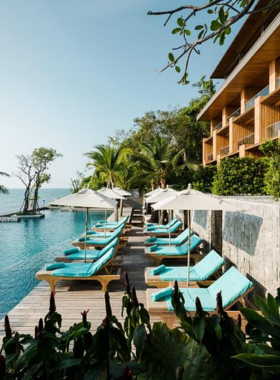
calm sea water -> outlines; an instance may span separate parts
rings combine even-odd
[[[58,211],[44,211],[45,215],[45,219],[33,220],[23,220],[17,223],[0,223],[0,319],[19,303],[38,283],[35,277],[36,272],[42,268],[46,263],[53,262],[54,257],[61,254],[63,250],[72,247],[71,242],[78,236],[84,232],[85,222],[85,212],[65,212]],[[0,209],[4,212],[14,211],[20,208],[22,191],[18,190],[14,190],[4,199],[11,200],[4,203],[2,195],[0,199]],[[41,199],[45,199],[45,203],[55,199],[69,194],[68,189],[50,189],[41,192]],[[104,218],[104,212],[91,211],[88,221],[92,224],[98,220]]]
[[[0,215],[2,214],[19,211],[22,205],[24,197],[24,189],[9,189],[9,194],[0,194]],[[40,189],[39,196],[39,207],[48,206],[48,203],[58,198],[60,198],[70,194],[69,189]]]

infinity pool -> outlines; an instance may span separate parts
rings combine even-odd
[[[72,247],[71,242],[78,236],[84,232],[85,222],[85,212],[45,211],[45,219],[33,220],[23,220],[18,223],[0,223],[0,319],[19,303],[38,283],[35,277],[35,273],[42,268],[45,263],[52,262],[55,256],[62,253],[63,250]],[[104,212],[91,211],[89,220],[91,224],[100,219],[104,219]]]

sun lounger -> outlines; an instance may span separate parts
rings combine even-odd
[[[194,314],[196,309],[195,304],[196,297],[199,297],[202,306],[204,310],[211,314],[215,313],[216,307],[216,295],[221,291],[223,306],[224,310],[229,310],[233,305],[242,300],[249,292],[253,290],[253,284],[233,266],[228,271],[223,274],[220,278],[207,288],[197,288],[193,287],[187,288],[179,288],[184,297],[185,307],[191,314]],[[147,309],[151,315],[155,315],[159,316],[171,327],[176,320],[176,316],[171,305],[171,296],[173,289],[171,286],[160,290],[150,289],[146,289],[147,303]]]
[[[80,261],[84,261],[85,255],[85,251],[77,247],[70,249],[64,251],[62,255],[55,257],[55,261],[58,262],[65,262]],[[95,261],[101,257],[106,253],[107,253],[109,249],[114,248],[118,245],[119,240],[120,239],[116,238],[113,240],[101,250],[95,249],[90,249],[86,251],[86,261],[90,261],[91,262]],[[115,252],[116,254],[116,249]]]
[[[147,229],[144,230],[144,233],[149,235],[153,237],[153,236],[158,237],[162,237],[160,236],[166,237],[170,234],[169,233],[172,235],[176,234],[177,236],[180,227],[182,226],[182,222],[178,220],[178,221],[175,222],[174,225],[169,228],[164,228],[156,229],[151,231]]]
[[[96,280],[100,282],[102,286],[102,290],[105,292],[107,289],[107,285],[113,280],[120,280],[120,275],[121,267],[117,268],[111,263],[114,258],[114,248],[112,248],[94,263],[54,263],[57,265],[62,265],[62,268],[49,271],[44,268],[35,275],[38,280],[44,280],[48,282],[50,286],[50,291],[55,291],[55,287],[57,282],[63,280]],[[117,269],[117,273],[113,274],[113,269]]]
[[[181,258],[179,259],[187,258],[188,250],[188,241],[181,246],[176,247],[162,246],[158,246],[156,245],[146,248],[145,255],[152,258],[156,261],[156,265],[159,265],[163,259],[172,259]],[[191,252],[197,248],[202,242],[202,239],[196,235],[192,235],[190,241],[190,250]],[[196,261],[204,257],[201,253],[191,253],[191,257]]]
[[[124,217],[121,221],[117,222],[107,222],[106,224],[105,221],[100,221],[105,223],[99,223],[98,223],[91,227],[91,230],[94,231],[101,232],[105,230],[109,232],[113,232],[117,229],[121,227],[123,228],[124,232],[125,233],[131,230],[131,225],[127,223],[126,217],[125,219]]]
[[[169,286],[169,284],[175,282],[173,281],[178,281],[180,287],[186,285],[181,283],[187,281],[187,277],[188,269],[186,266],[182,267],[166,267],[165,265],[161,265],[156,268],[145,268],[145,281],[147,285],[151,286],[155,286],[161,288]],[[225,261],[215,250],[212,250],[200,261],[194,266],[190,267],[189,274],[189,282],[203,282],[213,275],[224,265]]]
[[[151,238],[146,239],[145,244],[147,246],[156,245],[167,246],[172,245],[179,246],[183,244],[189,237],[189,230],[188,228],[181,232],[177,237],[169,239],[170,238],[149,237]],[[193,234],[193,231],[190,233]]]
[[[173,218],[169,223],[163,224],[146,223],[146,230],[148,231],[152,231],[156,229],[164,229],[172,227],[177,221],[180,221],[176,218]]]
[[[122,231],[122,227],[121,227],[115,231],[111,236],[105,238],[99,238],[93,239],[89,238],[86,240],[86,244],[87,248],[98,248],[102,249],[103,248],[107,245],[118,236],[119,238]],[[74,247],[79,247],[80,249],[84,249],[85,245],[85,240],[80,238],[72,242],[72,245],[76,246]],[[124,244],[125,243],[120,243],[119,246],[123,246]]]

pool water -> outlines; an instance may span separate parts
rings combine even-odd
[[[85,223],[85,212],[49,211],[44,211],[46,218],[34,220],[23,220],[20,222],[0,223],[0,319],[12,309],[39,283],[35,276],[36,272],[42,268],[46,263],[53,262],[55,256],[60,255],[63,250],[73,247],[71,242],[80,235],[84,233]],[[97,220],[104,219],[104,211],[91,211],[89,218],[89,223],[94,224]]]

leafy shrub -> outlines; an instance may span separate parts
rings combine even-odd
[[[245,380],[250,379],[262,380],[267,379],[278,379],[280,371],[280,323],[279,308],[280,292],[275,300],[269,293],[267,301],[257,297],[256,302],[262,313],[242,307],[241,312],[248,322],[247,329],[248,339],[241,329],[241,317],[236,322],[223,310],[221,294],[217,294],[217,313],[211,316],[202,309],[199,299],[196,299],[196,311],[193,317],[185,310],[183,297],[176,282],[172,297],[172,305],[181,324],[180,328],[170,329],[163,323],[154,323],[151,328],[149,312],[138,301],[135,289],[130,287],[128,278],[126,274],[126,291],[122,301],[122,313],[126,314],[123,326],[112,313],[109,294],[105,293],[106,316],[94,335],[90,331],[91,324],[87,320],[87,310],[82,313],[82,321],[74,325],[66,332],[61,331],[62,317],[56,310],[53,292],[51,295],[49,312],[44,319],[40,319],[35,329],[34,336],[12,332],[8,317],[5,318],[5,335],[0,353],[0,379],[10,380],[15,379],[93,379],[120,380],[145,379],[160,380],[164,379],[185,380],[208,379],[212,380],[235,379]]]
[[[264,176],[267,166],[267,161],[262,159],[256,160],[250,156],[239,158],[225,158],[219,162],[217,173],[214,178],[212,189],[212,193],[220,195],[245,195],[243,194],[259,195],[265,193],[264,184]]]
[[[260,146],[260,150],[266,155],[267,169],[265,173],[264,183],[266,192],[271,195],[274,199],[279,200],[280,196],[280,143],[275,140],[267,141]]]
[[[194,172],[192,185],[194,189],[205,193],[211,193],[212,185],[215,176],[217,172],[217,166],[215,165],[209,165],[204,167],[203,166],[199,166],[198,168],[199,169]]]

